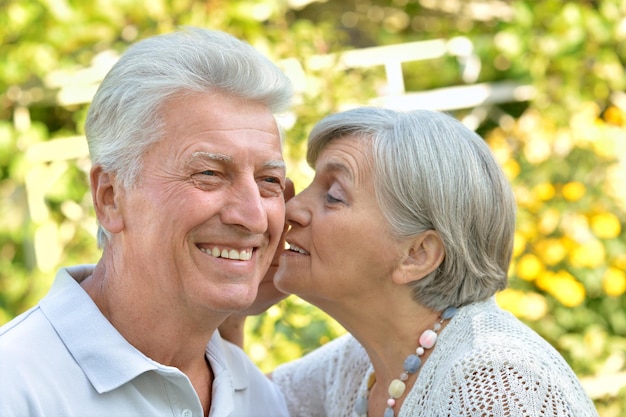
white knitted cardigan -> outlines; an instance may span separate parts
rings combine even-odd
[[[407,395],[397,417],[441,417],[474,416],[515,417],[598,416],[594,406],[571,369],[557,351],[536,333],[512,315],[498,307],[493,297],[489,300],[462,307],[443,330],[433,351],[423,365],[416,382]],[[273,372],[273,379],[283,391],[292,417],[357,417],[354,411],[356,400],[366,392],[367,378],[373,369],[364,349],[351,335],[344,335],[297,360],[280,366]]]

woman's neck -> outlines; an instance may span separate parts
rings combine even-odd
[[[369,303],[359,300],[348,302],[334,302],[310,300],[335,319],[360,342],[365,349],[373,365],[379,381],[397,378],[402,369],[403,363],[407,355],[414,352],[418,345],[418,339],[425,330],[430,329],[437,322],[441,312],[432,310],[420,305],[409,296],[399,297],[395,294],[393,298],[382,295]],[[386,298],[389,302],[380,302]]]
[[[381,297],[369,304],[360,300],[349,303],[324,303],[320,307],[333,317],[341,324],[359,341],[366,351],[373,366],[375,375],[375,383],[368,394],[369,415],[375,417],[383,415],[389,398],[388,388],[393,380],[400,379],[404,369],[404,363],[408,356],[416,353],[416,349],[420,346],[420,337],[426,330],[433,330],[440,321],[441,311],[435,311],[418,304],[410,297],[400,297],[396,295],[392,302],[383,303]],[[403,382],[406,386],[404,393],[395,400],[396,415],[408,393],[419,376],[419,371],[408,374]],[[428,347],[419,357],[421,363],[427,361],[433,349]],[[441,326],[447,325],[447,320]]]

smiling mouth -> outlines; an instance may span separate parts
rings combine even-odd
[[[289,251],[296,252],[305,255],[309,255],[309,253],[305,250],[295,245],[290,243],[289,246]]]
[[[246,261],[251,259],[253,250],[252,248],[240,250],[214,247],[212,248],[198,248],[203,252],[211,256],[218,258],[223,258],[233,260],[239,260]]]

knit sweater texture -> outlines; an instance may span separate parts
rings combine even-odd
[[[443,330],[431,354],[424,363],[414,384],[396,415],[400,417],[440,417],[474,416],[515,417],[577,417],[598,416],[597,411],[572,370],[563,358],[549,343],[507,311],[502,310],[493,298],[462,307]],[[350,335],[344,335],[297,360],[280,366],[274,371],[272,377],[282,390],[292,417],[356,417],[355,405],[359,397],[365,395],[368,376],[373,370],[366,352],[357,340]]]

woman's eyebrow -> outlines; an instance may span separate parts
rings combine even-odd
[[[336,162],[329,162],[322,167],[322,172],[329,174],[333,174],[346,177],[352,182],[354,182],[354,177],[351,170],[344,164]]]

